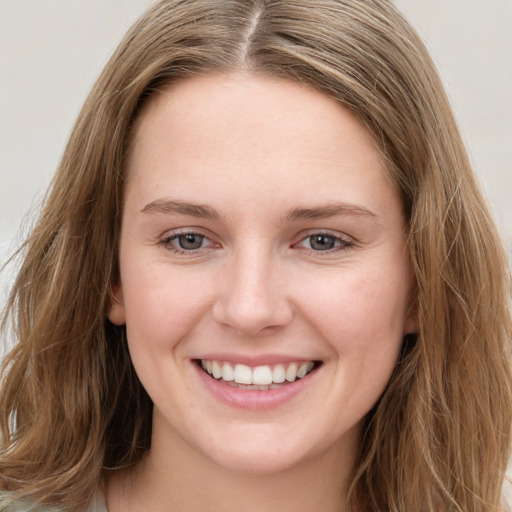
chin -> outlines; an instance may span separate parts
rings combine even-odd
[[[307,460],[307,457],[302,457],[298,454],[283,453],[278,451],[271,452],[267,449],[261,449],[261,447],[256,447],[250,450],[224,452],[211,455],[212,461],[225,469],[233,472],[256,475],[270,475],[284,472],[298,467]]]
[[[210,446],[203,452],[214,464],[234,472],[257,475],[267,475],[276,474],[292,470],[299,470],[316,459],[329,458],[334,452],[343,457],[337,448],[343,443],[331,443],[327,434],[319,439],[297,435],[305,432],[295,432],[295,434],[285,431],[276,432],[274,427],[266,429],[261,425],[256,425],[254,429],[240,429],[237,435],[230,435],[226,432],[226,437],[214,446]]]

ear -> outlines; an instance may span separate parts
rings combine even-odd
[[[107,316],[112,323],[118,326],[124,325],[126,321],[126,318],[121,284],[119,283],[112,286],[112,292],[111,296],[112,300]]]
[[[417,314],[417,309],[415,304],[411,304],[408,309],[406,317],[404,323],[404,336],[411,334],[417,334],[419,330],[419,326]]]

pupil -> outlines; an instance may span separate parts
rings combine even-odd
[[[313,250],[329,250],[334,248],[335,244],[334,237],[326,235],[316,235],[311,238],[310,244]]]
[[[179,235],[178,239],[179,245],[182,249],[191,250],[200,248],[204,237],[202,235],[192,234]]]

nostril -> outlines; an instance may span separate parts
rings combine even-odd
[[[236,332],[246,336],[267,335],[274,333],[289,324],[293,316],[291,311],[286,304],[278,305],[266,305],[251,303],[242,304],[243,303],[219,304],[214,307],[213,314],[214,320],[219,324]]]

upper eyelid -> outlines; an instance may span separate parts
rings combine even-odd
[[[312,236],[317,235],[331,236],[331,237],[346,241],[355,242],[354,237],[347,234],[332,230],[328,229],[312,229],[310,230],[306,230],[298,234],[296,238],[298,242],[293,243],[297,243],[303,240]]]
[[[174,229],[166,230],[163,234],[158,237],[163,240],[168,240],[181,235],[192,234],[196,234],[204,237],[209,239],[213,238],[209,231],[199,227],[190,227],[176,228]]]

